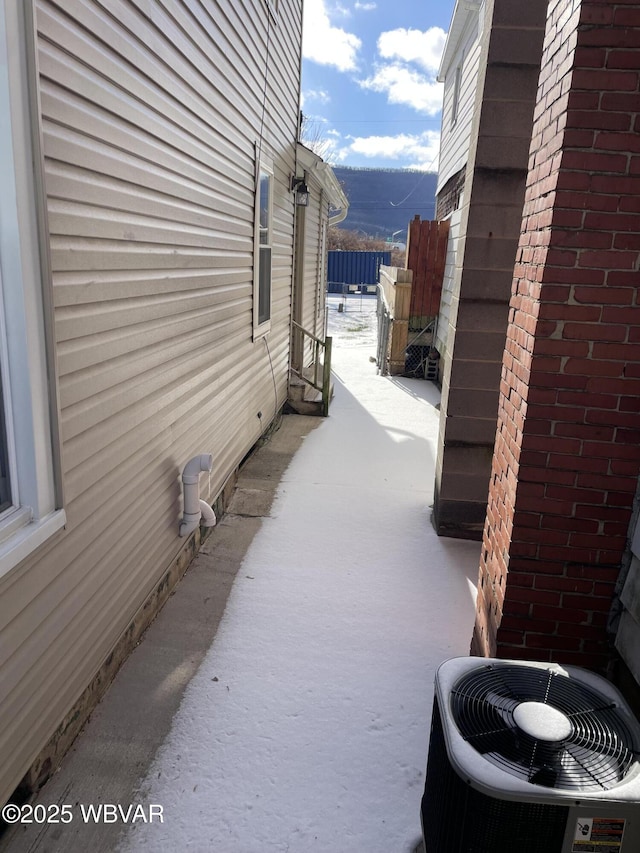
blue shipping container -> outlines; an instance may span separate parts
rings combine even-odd
[[[387,251],[348,251],[332,250],[328,252],[327,287],[329,293],[342,293],[347,285],[374,285],[378,283],[380,265],[391,265],[391,253]]]

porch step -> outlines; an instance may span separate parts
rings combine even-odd
[[[317,393],[315,390],[295,374],[290,374],[289,389],[289,401],[303,401],[308,390]]]
[[[287,401],[289,409],[298,414],[320,416],[323,414],[322,393],[310,385],[302,380],[298,376],[293,376],[290,381],[289,390],[289,395]],[[333,383],[331,383],[330,390],[330,399],[332,399],[334,391]]]

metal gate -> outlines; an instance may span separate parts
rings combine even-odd
[[[378,369],[378,373],[382,375],[388,375],[389,350],[391,337],[391,332],[393,321],[390,308],[386,300],[383,289],[378,283],[377,288],[377,343],[376,362]]]

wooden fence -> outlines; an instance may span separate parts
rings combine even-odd
[[[420,331],[426,328],[439,312],[444,273],[449,226],[449,220],[436,221],[422,220],[417,216],[409,223],[406,268],[413,271],[413,278],[409,322],[409,330]]]

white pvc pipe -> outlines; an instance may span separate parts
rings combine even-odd
[[[198,483],[199,475],[202,471],[210,472],[212,468],[212,454],[200,454],[189,460],[184,467],[182,475],[183,483]]]
[[[216,523],[216,516],[214,510],[208,503],[203,500],[200,500],[201,519],[200,522],[203,527],[213,527]]]
[[[183,494],[183,516],[178,533],[182,538],[197,528],[203,514],[202,505],[205,501],[200,501],[198,484],[200,473],[204,471],[210,472],[212,468],[212,454],[201,454],[194,457],[187,462],[182,472]],[[205,519],[211,521],[207,512]],[[206,526],[212,526],[211,522]],[[215,524],[215,515],[213,523]]]

